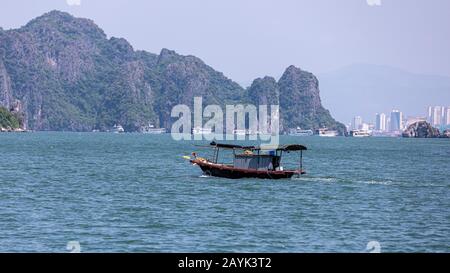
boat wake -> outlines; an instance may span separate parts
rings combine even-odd
[[[318,177],[300,176],[301,177],[296,176],[291,179],[293,180],[300,181],[315,182],[319,182],[332,183],[339,182],[339,179],[334,177]]]
[[[370,180],[368,181],[357,181],[360,183],[372,185],[391,185],[393,182],[389,180],[384,181]]]
[[[369,180],[345,179],[334,177],[318,177],[302,176],[298,177],[296,176],[291,179],[297,181],[312,182],[333,183],[355,183],[371,185],[389,185],[393,184],[393,181],[389,180],[382,181],[376,180]]]

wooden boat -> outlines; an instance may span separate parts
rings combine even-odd
[[[191,163],[200,167],[204,174],[212,176],[235,179],[244,178],[281,179],[286,178],[290,178],[295,175],[306,174],[302,167],[303,155],[303,151],[308,149],[305,146],[296,144],[276,146],[244,146],[225,144],[220,144],[213,142],[208,147],[213,148],[214,152],[213,159],[209,159],[198,157],[196,153],[192,153],[194,158],[189,160]],[[299,168],[294,170],[284,170],[281,164],[281,159],[284,151],[288,153],[293,151],[299,151],[300,155]],[[226,164],[218,163],[219,151],[223,149],[233,150],[233,164]]]

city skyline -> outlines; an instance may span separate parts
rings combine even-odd
[[[399,120],[401,125],[400,128],[405,128],[409,124],[414,121],[425,120],[433,126],[437,127],[442,126],[450,126],[450,106],[440,106],[427,106],[428,111],[421,116],[416,116],[406,115],[403,111],[396,109],[386,112],[390,114],[388,115],[384,112],[378,112],[374,114],[374,118],[366,120],[361,115],[357,115],[353,117],[350,123],[347,123],[347,127],[350,129],[361,129],[362,124],[367,124],[371,126],[374,130],[381,131],[392,131],[391,125],[392,113],[399,113],[400,117],[396,115],[396,123],[395,128],[398,128]]]

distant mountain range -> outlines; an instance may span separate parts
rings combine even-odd
[[[117,123],[122,125],[128,131],[136,131],[142,126],[152,123],[158,126],[169,128],[174,121],[170,116],[171,108],[178,104],[193,105],[193,96],[202,96],[204,104],[227,104],[250,103],[280,103],[281,127],[285,129],[299,126],[305,129],[314,129],[328,127],[344,133],[345,129],[344,125],[334,120],[327,109],[322,107],[317,79],[314,75],[293,66],[288,67],[282,77],[277,81],[269,76],[255,80],[249,88],[245,89],[209,66],[197,57],[180,55],[173,51],[164,48],[158,55],[142,51],[135,51],[125,39],[108,37],[92,20],[76,18],[67,13],[56,11],[52,11],[31,21],[22,28],[7,31],[0,29],[0,105],[21,113],[28,128],[36,130],[55,130],[90,131],[94,129],[107,130]]]
[[[374,120],[375,114],[381,112],[389,113],[393,109],[401,110],[406,116],[425,116],[427,112],[427,106],[432,105],[450,106],[450,77],[429,75],[414,74],[403,70],[387,66],[364,64],[354,64],[335,71],[319,75],[321,92],[324,104],[334,113],[339,120],[349,122],[354,116],[359,115],[369,122]]]

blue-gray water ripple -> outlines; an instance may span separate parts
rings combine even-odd
[[[173,141],[169,135],[46,132],[25,134],[0,134],[0,252],[66,252],[67,241],[79,241],[84,252],[299,252],[364,252],[368,241],[379,241],[383,252],[450,252],[450,141],[443,139],[353,138],[282,137],[282,143],[301,143],[309,147],[304,158],[307,175],[289,180],[260,180],[254,179],[230,180],[203,176],[198,168],[189,164],[182,157],[197,149],[201,155],[209,153],[192,145],[200,143]],[[284,163],[295,162],[298,158],[291,154],[284,159]]]

